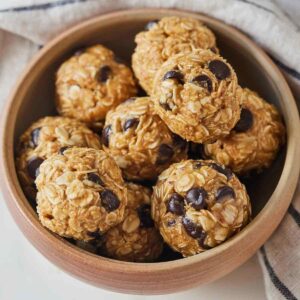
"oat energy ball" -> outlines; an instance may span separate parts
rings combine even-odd
[[[189,160],[174,164],[159,176],[159,180],[154,188],[152,199],[152,215],[166,243],[176,251],[180,252],[185,256],[191,256],[216,246],[226,240],[235,233],[241,230],[249,221],[251,214],[251,205],[245,187],[240,182],[238,178],[228,169],[211,160]]]
[[[132,183],[127,183],[128,197],[128,203],[125,212],[125,217],[123,222],[109,230],[104,236],[103,248],[106,255],[112,258],[127,261],[136,261],[138,262],[153,261],[159,257],[163,249],[163,241],[158,230],[154,227],[154,223],[151,217],[151,189]]]
[[[57,110],[61,115],[75,118],[87,122],[95,122],[104,119],[108,110],[117,105],[124,100],[136,94],[136,89],[135,84],[131,70],[123,64],[116,62],[112,51],[100,45],[96,45],[88,48],[74,55],[60,66],[56,76],[56,96]]]
[[[237,89],[238,85],[237,77],[231,66],[220,56],[208,50],[196,50],[188,54],[179,54],[172,57],[164,63],[157,73],[154,81],[153,96],[155,104],[155,110],[172,131],[188,141],[192,141],[198,143],[208,143],[228,134],[238,121],[240,116],[240,97]]]
[[[35,122],[25,131],[21,137],[17,151],[16,165],[18,174],[26,196],[35,202],[36,190],[34,181],[39,171],[39,167],[41,163],[52,155],[65,150],[66,148],[74,146],[83,147],[88,147],[96,149],[100,149],[101,147],[99,137],[95,134],[82,123],[73,119],[62,117],[44,117]]]
[[[125,177],[132,180],[155,180],[158,175],[172,163],[186,158],[187,147],[186,142],[176,135],[172,133],[161,119],[154,113],[153,104],[148,97],[143,97],[139,98],[133,98],[121,104],[116,108],[108,113],[102,135],[102,141],[104,149],[113,157],[122,170]]]
[[[132,57],[132,65],[136,76],[139,80],[141,86],[150,94],[151,94],[154,77],[157,71],[167,59],[175,54],[182,53],[187,53],[196,48],[211,49],[217,52],[215,37],[211,31],[198,20],[188,18],[172,17],[165,17],[160,20],[149,22],[144,29],[146,30],[136,35],[135,41],[137,45],[134,53]]]
[[[91,240],[108,230],[122,221],[124,217],[124,212],[127,201],[127,190],[124,184],[119,167],[116,164],[104,151],[87,148],[72,147],[67,149],[61,153],[52,156],[42,163],[36,181],[38,191],[37,196],[37,209],[40,220],[42,224],[53,232],[65,237],[86,241]]]
[[[218,140],[215,143],[204,145],[204,151],[206,155],[227,166],[237,173],[245,173],[251,170],[255,169],[259,170],[270,166],[276,155],[280,146],[284,143],[285,137],[285,129],[280,116],[276,108],[262,99],[257,93],[246,88],[242,90],[242,105],[241,118],[228,136]]]

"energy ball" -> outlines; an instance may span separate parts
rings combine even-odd
[[[39,171],[39,167],[41,163],[52,155],[63,151],[69,147],[75,146],[82,147],[88,147],[96,149],[101,149],[100,138],[82,123],[73,119],[62,117],[44,117],[33,123],[23,134],[20,138],[17,154],[16,162],[18,175],[26,196],[33,202],[35,202],[36,192],[34,181]]]
[[[191,256],[216,246],[223,242],[240,230],[249,222],[251,215],[251,205],[244,185],[240,183],[239,179],[228,169],[211,160],[189,160],[174,164],[159,176],[158,182],[154,188],[152,199],[152,216],[164,239],[167,244],[176,251],[180,252],[184,256]]]
[[[240,118],[240,93],[238,93],[238,82],[236,74],[230,65],[225,59],[209,50],[196,50],[188,54],[179,54],[172,57],[164,63],[157,73],[154,82],[153,95],[152,97],[155,103],[155,111],[168,126],[172,132],[177,134],[186,140],[198,143],[207,143],[212,142],[221,137],[228,135]]]
[[[61,115],[78,119],[85,122],[95,122],[103,120],[109,110],[128,98],[136,94],[136,88],[134,79],[131,70],[123,64],[116,62],[113,52],[101,45],[98,45],[84,49],[80,52],[75,54],[61,65],[56,75],[56,98],[57,110]]]
[[[223,164],[230,168],[235,172],[240,174],[248,172],[255,169],[260,170],[269,167],[275,158],[280,146],[285,142],[285,129],[279,113],[275,107],[264,100],[256,93],[246,88],[242,90],[242,105],[241,118],[229,135],[216,141],[215,143],[204,145],[204,151],[206,155]]]
[[[102,234],[123,221],[125,208],[127,204],[127,190],[121,175],[121,171],[112,158],[109,157],[104,151],[87,148],[72,147],[67,149],[61,153],[50,157],[41,164],[39,170],[40,170],[35,182],[38,190],[37,197],[37,211],[41,222],[45,227],[61,236],[78,240],[89,241]]]
[[[158,230],[154,227],[154,223],[151,217],[151,189],[132,183],[127,183],[128,197],[128,203],[125,210],[125,217],[123,222],[109,230],[103,237],[103,252],[109,257],[124,261],[145,262],[153,261],[159,257],[163,249],[163,241]]]
[[[144,31],[137,34],[135,41],[137,45],[134,53],[132,57],[132,66],[135,74],[138,79],[140,84],[150,96],[153,85],[153,80],[157,71],[168,58],[179,53],[187,53],[197,48],[207,49],[211,49],[214,51],[218,51],[216,47],[216,40],[212,31],[210,30],[198,20],[188,18],[172,17],[165,17],[160,20],[149,22],[146,26]]]
[[[154,113],[153,104],[148,96],[140,98],[132,98],[110,111],[107,115],[105,126],[102,133],[102,142],[104,150],[112,156],[122,170],[125,177],[129,180],[155,180],[159,174],[171,164],[186,158],[187,154],[187,143],[175,134],[172,133],[161,119]]]

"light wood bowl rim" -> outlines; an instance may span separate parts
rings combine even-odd
[[[96,265],[112,272],[124,272],[131,274],[161,272],[186,268],[217,256],[221,257],[224,251],[236,252],[246,245],[247,236],[255,237],[255,231],[260,230],[268,224],[269,228],[258,238],[256,249],[248,250],[253,254],[260,247],[276,228],[290,204],[297,183],[300,166],[300,160],[295,158],[300,157],[299,141],[300,135],[297,131],[299,122],[299,118],[296,105],[292,94],[283,76],[271,59],[252,41],[240,32],[232,27],[210,17],[204,15],[183,11],[168,9],[133,9],[124,11],[118,11],[95,17],[70,28],[51,41],[40,50],[31,61],[15,85],[5,107],[1,128],[1,159],[3,163],[1,169],[2,180],[1,185],[6,196],[6,201],[11,213],[22,217],[24,224],[40,236],[41,240],[49,245],[49,249],[54,247],[60,250],[63,255],[69,255],[75,260],[82,260],[83,264],[89,267]],[[290,117],[286,122],[288,134],[287,143],[287,152],[284,167],[278,184],[267,204],[247,227],[233,238],[225,243],[204,253],[183,259],[173,261],[156,263],[137,263],[123,262],[102,257],[89,253],[59,239],[43,227],[34,215],[20,188],[14,166],[14,159],[11,154],[13,149],[13,134],[15,126],[16,112],[19,108],[21,103],[20,95],[30,83],[31,74],[36,71],[37,65],[42,64],[43,56],[57,44],[78,31],[97,23],[106,22],[110,19],[121,18],[124,22],[131,18],[144,18],[145,14],[156,14],[156,13],[191,16],[200,18],[204,23],[222,24],[224,30],[236,37],[249,46],[249,51],[253,53],[265,70],[277,84],[278,89],[284,97],[282,105]],[[37,241],[33,241],[27,232],[26,237],[39,249]],[[23,232],[24,230],[19,221],[15,220]],[[241,263],[252,255],[248,254],[246,259],[241,259]],[[49,258],[50,254],[42,253]]]

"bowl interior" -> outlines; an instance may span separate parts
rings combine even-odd
[[[116,55],[130,64],[132,54],[135,46],[134,39],[136,33],[142,30],[148,21],[163,16],[158,14],[134,19],[123,20],[121,24],[116,20],[106,22],[100,28],[96,26],[87,33],[83,32],[79,32],[76,39],[69,40],[67,36],[57,47],[49,58],[45,52],[42,59],[46,60],[45,66],[40,70],[34,74],[33,79],[27,87],[27,91],[23,96],[22,104],[17,114],[17,123],[15,124],[14,137],[15,145],[20,136],[32,122],[43,116],[56,114],[54,103],[54,91],[55,73],[60,64],[73,53],[80,48],[99,43],[103,44],[114,51]],[[274,84],[253,55],[249,52],[244,44],[220,29],[220,25],[213,24],[207,21],[207,25],[214,31],[217,37],[217,43],[222,55],[230,62],[237,73],[241,86],[246,86],[256,91],[268,101],[274,104],[280,109],[282,104],[279,93]],[[251,180],[247,179],[241,179],[246,185],[252,201],[254,218],[259,213],[267,202],[274,190],[279,180],[284,164],[286,149],[283,149],[279,154],[276,160],[269,169],[258,175],[252,176]]]

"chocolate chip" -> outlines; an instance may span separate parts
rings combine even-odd
[[[63,155],[66,150],[70,148],[70,146],[63,146],[65,147],[61,147],[59,151],[59,154]]]
[[[176,220],[168,220],[167,222],[167,226],[170,227],[174,226],[176,224]]]
[[[203,234],[202,227],[197,225],[191,221],[191,220],[186,217],[185,216],[182,220],[182,224],[183,224],[185,231],[186,229],[187,234],[196,239],[201,238]]]
[[[210,61],[208,65],[209,70],[215,75],[217,79],[222,80],[230,76],[231,72],[228,66],[223,61],[219,60],[212,60],[214,61]]]
[[[226,199],[224,198],[235,198],[235,193],[233,189],[231,187],[227,186],[223,186],[219,188],[218,189],[216,193],[216,200],[220,202],[224,200]]]
[[[89,173],[88,172],[87,177],[88,180],[93,182],[99,185],[104,186],[105,186],[103,181],[102,180],[99,176],[98,174],[94,173]]]
[[[162,80],[173,79],[178,80],[176,81],[181,84],[185,83],[183,81],[184,78],[182,73],[178,71],[172,70],[170,71],[169,71],[164,75]]]
[[[148,204],[142,204],[138,209],[137,207],[137,211],[140,221],[140,226],[142,227],[149,228],[154,226],[154,223],[151,217],[151,206]]]
[[[169,162],[174,154],[174,152],[172,148],[169,145],[165,144],[161,144],[158,151],[158,156],[156,162],[157,165],[165,164],[165,163]]]
[[[240,119],[235,126],[233,130],[237,131],[238,132],[244,132],[248,130],[252,127],[253,123],[253,116],[252,112],[248,109],[247,108],[243,108],[241,111]]]
[[[35,148],[38,144],[39,138],[41,128],[35,128],[31,133],[31,139],[32,143],[34,146]]]
[[[111,212],[117,209],[120,205],[120,201],[115,193],[108,189],[101,192],[100,193],[102,207],[103,206],[107,212]]]
[[[109,125],[105,127],[102,132],[102,142],[107,148],[109,145],[109,141],[110,135],[112,132],[112,127],[113,126]]]
[[[33,179],[34,179],[38,176],[39,172],[39,168],[42,163],[43,163],[44,159],[43,159],[39,157],[34,157],[27,161],[27,169],[29,176]]]
[[[107,81],[112,71],[110,67],[107,65],[103,65],[105,66],[101,66],[96,74],[96,80],[101,83],[103,83]]]
[[[137,127],[139,123],[139,119],[137,118],[134,118],[126,120],[123,126],[123,130],[125,131],[129,129],[130,128],[135,128]]]
[[[176,215],[184,215],[184,198],[180,195],[176,193],[173,193],[169,199],[167,205],[167,211],[172,213]]]
[[[172,135],[173,145],[177,148],[182,149],[182,150],[186,148],[187,144],[187,142],[178,135],[173,133]]]
[[[205,209],[207,206],[206,199],[208,195],[204,188],[191,188],[187,193],[185,199],[187,203],[197,210]]]
[[[228,168],[224,167],[224,169],[222,166],[215,163],[210,163],[209,166],[217,171],[222,174],[226,176],[229,181],[231,179],[233,175],[232,171]]]
[[[160,20],[156,19],[154,20],[153,20],[147,23],[145,27],[146,32],[147,31],[154,27],[159,21]]]
[[[206,89],[211,93],[212,91],[212,82],[210,78],[206,75],[199,75],[192,79],[192,83],[196,84]]]

